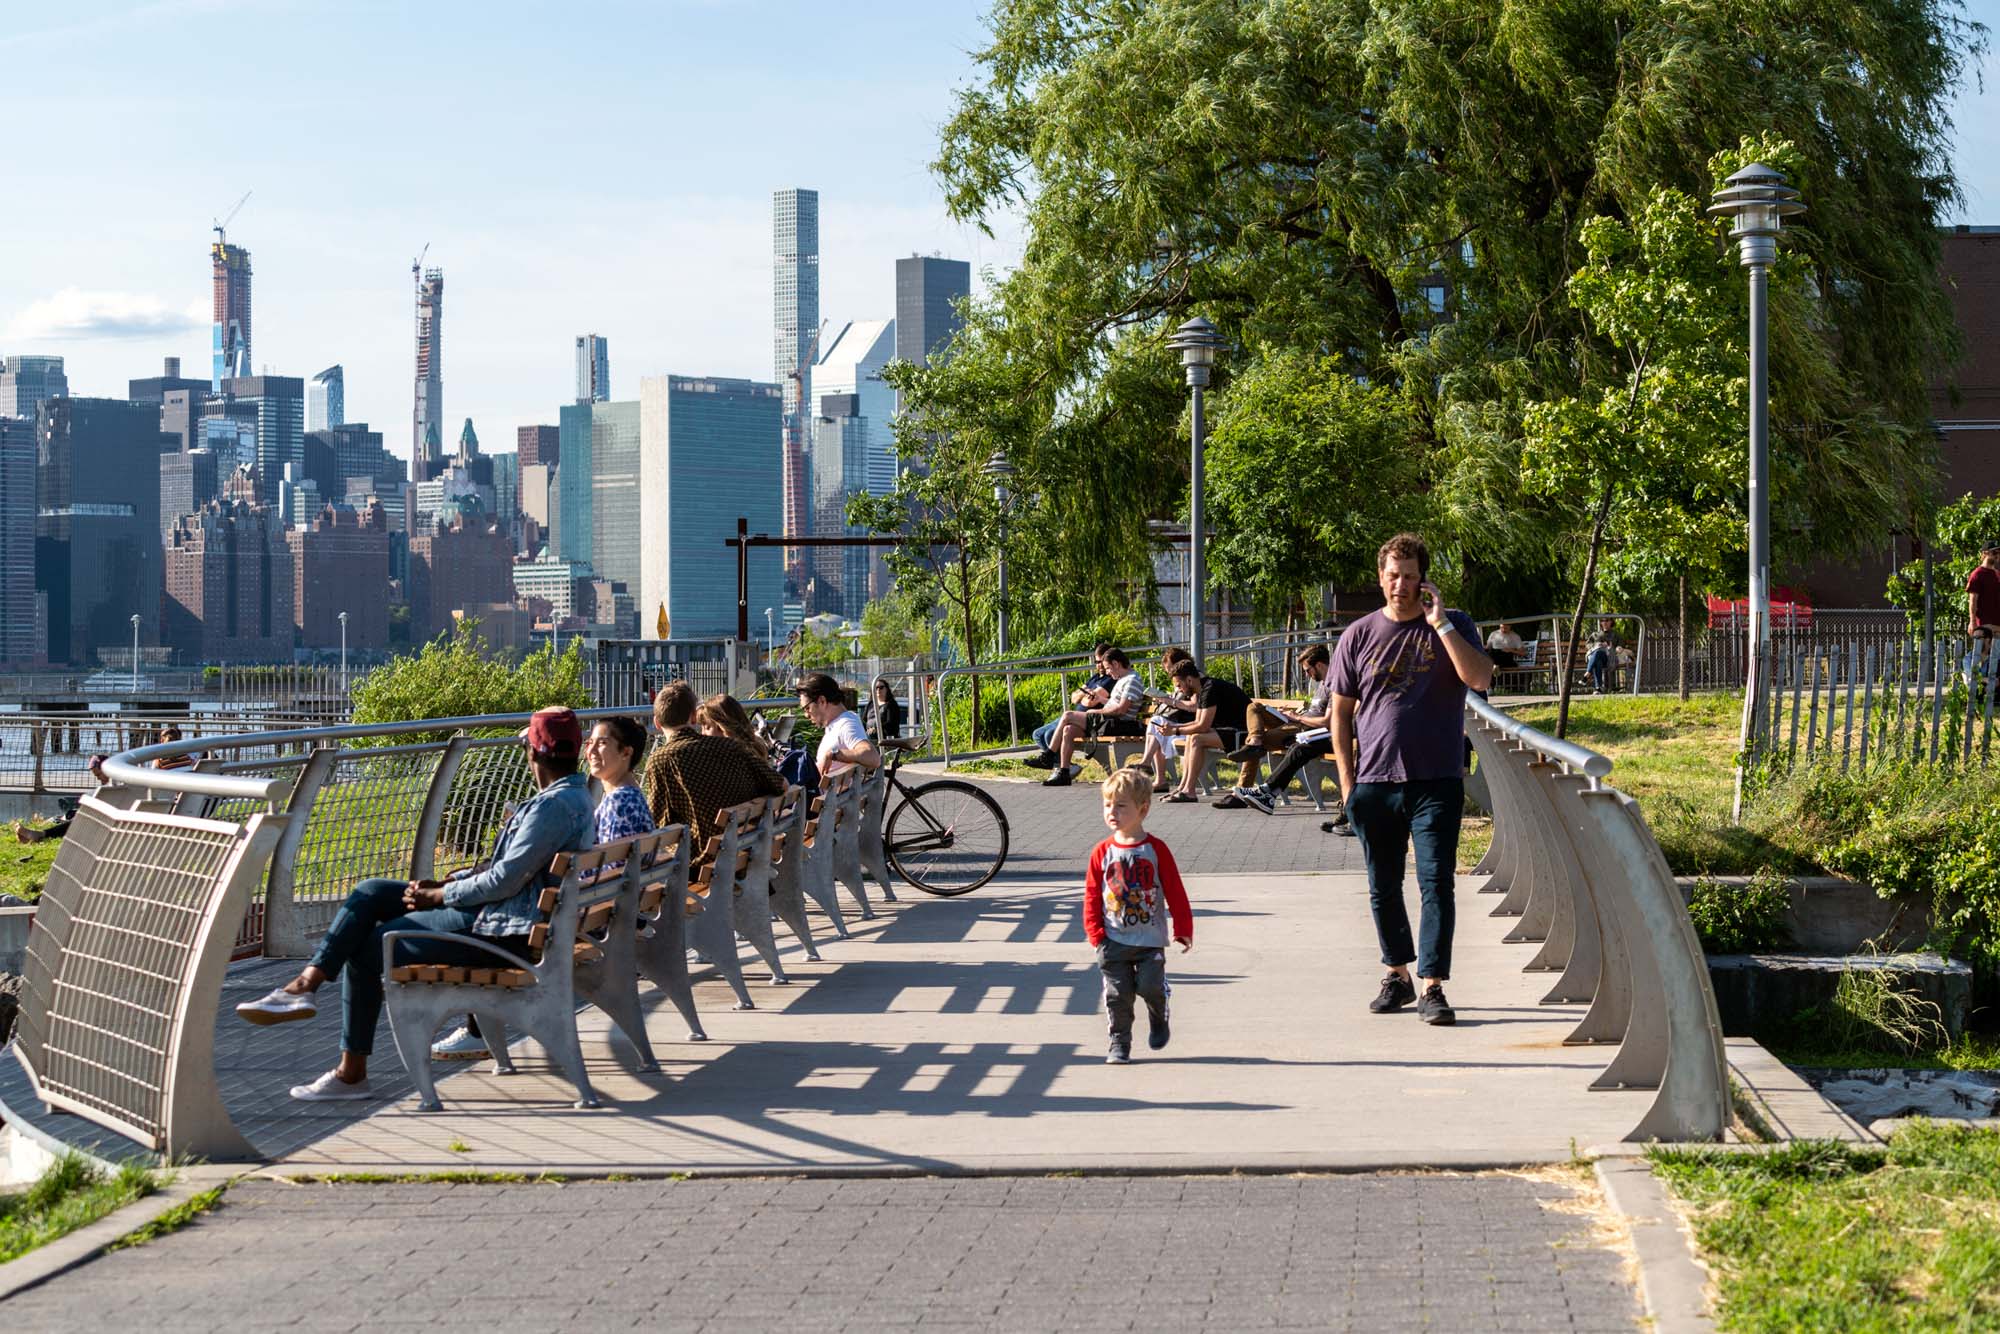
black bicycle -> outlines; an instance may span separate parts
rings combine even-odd
[[[947,778],[906,785],[898,772],[905,758],[922,744],[914,739],[892,739],[881,744],[886,757],[885,781],[901,799],[890,811],[883,829],[885,848],[892,867],[915,887],[937,896],[958,896],[990,882],[1004,864],[1009,848],[1009,825],[1003,810],[991,796],[970,782]]]

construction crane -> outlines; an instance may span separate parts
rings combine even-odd
[[[419,285],[421,281],[421,266],[423,258],[427,255],[428,243],[424,243],[419,255],[412,263],[413,285]]]
[[[819,345],[830,322],[823,321],[808,343],[797,364],[787,374],[787,378],[799,383],[799,417],[802,421],[807,414],[806,405],[804,401],[804,373],[814,363]]]
[[[226,227],[240,211],[253,192],[246,189],[245,193],[225,215],[219,219],[213,221],[213,229],[216,235],[217,244],[222,244],[226,242]]]

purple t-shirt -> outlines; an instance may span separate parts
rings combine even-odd
[[[1466,690],[1436,633],[1422,616],[1400,623],[1377,611],[1343,629],[1335,648],[1330,675],[1334,693],[1359,701],[1354,716],[1358,755],[1355,782],[1404,782],[1459,777],[1463,770],[1463,715]],[[1467,613],[1453,609],[1446,613],[1466,643],[1477,644],[1475,624]]]

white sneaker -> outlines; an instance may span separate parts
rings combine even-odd
[[[304,1101],[331,1101],[368,1099],[374,1096],[372,1086],[366,1077],[355,1083],[348,1083],[339,1079],[334,1071],[330,1070],[310,1083],[292,1087],[289,1094],[293,1099]]]
[[[483,1037],[471,1032],[467,1025],[460,1024],[448,1036],[433,1043],[431,1047],[432,1058],[443,1060],[475,1060],[488,1056],[489,1050]]]
[[[248,1022],[262,1026],[313,1018],[317,1012],[316,1001],[312,993],[290,993],[279,987],[258,1000],[238,1004],[235,1013]]]

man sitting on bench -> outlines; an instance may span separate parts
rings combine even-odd
[[[1074,748],[1078,740],[1087,735],[1095,737],[1136,737],[1143,734],[1144,726],[1140,716],[1144,701],[1143,682],[1132,669],[1125,651],[1114,647],[1107,649],[1103,656],[1105,670],[1114,680],[1108,697],[1102,705],[1066,713],[1060,720],[1054,738],[1058,761],[1056,770],[1043,782],[1043,786],[1063,786],[1073,784],[1076,768],[1071,762]]]
[[[291,1088],[291,1097],[308,1102],[373,1097],[366,1070],[383,1001],[383,935],[396,931],[435,931],[475,937],[523,956],[542,888],[561,883],[549,868],[558,853],[588,849],[594,842],[594,805],[586,778],[576,771],[583,733],[575,711],[564,708],[537,711],[523,735],[538,792],[520,804],[503,826],[489,864],[439,881],[366,880],[352,890],[311,960],[293,981],[257,1000],[238,1005],[237,1014],[252,1024],[267,1025],[315,1017],[317,991],[327,979],[344,975],[341,1053],[337,1065],[310,1083]],[[396,963],[491,967],[495,957],[481,948],[433,939],[398,941]]]
[[[1070,695],[1069,704],[1078,710],[1102,706],[1114,681],[1104,669],[1103,658],[1112,645],[1100,642],[1093,647],[1091,657],[1092,674]],[[1062,721],[1061,717],[1034,729],[1033,737],[1040,750],[1022,762],[1030,767],[1053,770],[1059,762],[1055,750],[1054,736]]]
[[[1170,735],[1182,737],[1180,788],[1163,800],[1168,803],[1188,803],[1198,800],[1196,790],[1206,769],[1206,751],[1231,749],[1240,743],[1247,725],[1248,695],[1232,681],[1204,675],[1195,661],[1180,662],[1175,669],[1175,682],[1178,695],[1194,697],[1195,715],[1191,721],[1163,728]]]

